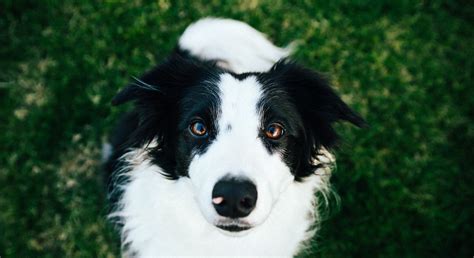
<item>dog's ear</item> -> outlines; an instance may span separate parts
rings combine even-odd
[[[305,129],[311,133],[313,137],[312,141],[316,148],[323,146],[327,148],[333,147],[337,141],[338,137],[332,125],[338,121],[347,121],[359,127],[365,127],[367,124],[362,117],[355,112],[337,95],[328,82],[322,75],[289,61],[283,60],[275,65],[269,72],[270,76],[267,78],[274,78],[276,85],[282,85],[293,99],[297,108],[303,119],[305,124]]]
[[[161,79],[162,68],[159,65],[139,78],[132,77],[133,81],[119,92],[112,100],[112,106],[120,105],[130,101],[134,101],[135,107],[131,113],[136,117],[137,123],[132,131],[120,148],[128,148],[134,146],[150,143],[154,139],[161,139],[165,133],[164,128],[164,124],[166,124],[166,114],[173,109],[171,99],[167,98],[164,92],[166,88]]]
[[[214,62],[198,62],[191,58],[185,56],[179,52],[175,52],[162,63],[144,75],[140,77],[140,79],[133,77],[133,82],[118,93],[112,100],[112,105],[119,105],[135,99],[139,102],[150,100],[156,100],[156,98],[164,99],[169,101],[185,88],[194,84],[203,78],[211,76],[208,74],[218,73],[220,70],[216,68]]]

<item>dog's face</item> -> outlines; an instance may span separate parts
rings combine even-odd
[[[198,62],[178,56],[174,56],[118,94],[113,101],[117,104],[134,99],[141,122],[130,141],[130,146],[141,146],[155,140],[159,144],[149,152],[150,159],[163,170],[163,174],[173,181],[186,176],[192,182],[195,198],[205,220],[226,232],[239,232],[255,227],[264,222],[271,212],[273,205],[289,184],[296,183],[313,174],[316,168],[314,159],[321,148],[330,148],[335,144],[337,136],[332,127],[332,123],[338,120],[347,120],[359,126],[365,122],[348,108],[319,75],[292,63],[280,62],[267,73],[232,74],[209,63]]]

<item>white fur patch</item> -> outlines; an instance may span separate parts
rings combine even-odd
[[[219,86],[221,103],[221,112],[217,119],[219,132],[216,138],[203,155],[194,157],[189,168],[189,174],[196,191],[201,210],[209,223],[214,224],[220,219],[211,203],[212,189],[218,180],[227,176],[242,178],[249,178],[257,187],[258,196],[256,208],[245,220],[251,225],[259,225],[266,219],[274,203],[280,194],[294,178],[290,170],[283,161],[279,153],[269,154],[259,137],[259,133],[262,127],[261,122],[262,118],[257,106],[262,97],[261,85],[257,81],[255,77],[251,76],[241,81],[228,74],[221,75]],[[224,130],[230,126],[231,130]]]
[[[295,255],[301,247],[301,243],[313,235],[314,231],[310,230],[315,221],[315,204],[314,191],[327,188],[327,176],[311,176],[301,183],[293,182],[283,191],[273,205],[272,210],[265,222],[241,237],[228,236],[209,223],[204,218],[196,200],[195,189],[189,178],[181,178],[176,181],[165,179],[160,173],[162,169],[149,163],[143,155],[143,149],[138,149],[128,153],[125,158],[133,168],[124,175],[131,179],[130,183],[123,186],[125,191],[120,203],[120,210],[110,215],[120,219],[123,224],[123,230],[122,235],[125,255],[129,253],[134,253],[141,257],[170,256],[182,256],[186,255],[199,256],[224,255],[241,256],[282,256],[289,257]]]
[[[219,60],[218,64],[225,68],[237,73],[252,72],[261,72],[268,71],[273,65],[277,61],[288,56],[291,52],[291,47],[283,48],[275,47],[264,35],[247,24],[239,21],[228,19],[206,18],[198,21],[192,24],[188,27],[180,38],[179,45],[182,49],[188,50],[192,54],[205,60]]]

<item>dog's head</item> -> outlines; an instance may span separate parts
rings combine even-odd
[[[233,74],[212,64],[174,55],[166,61],[123,90],[114,98],[113,103],[117,105],[134,99],[141,122],[129,141],[135,146],[142,146],[154,141],[158,145],[150,149],[149,156],[155,164],[162,168],[164,175],[173,181],[187,176],[192,183],[196,200],[203,215],[209,223],[230,232],[241,231],[261,224],[269,215],[275,202],[290,183],[303,180],[314,173],[317,168],[314,161],[320,150],[332,148],[338,139],[332,123],[341,120],[347,121],[359,126],[365,125],[363,119],[351,110],[335,93],[321,76],[292,62],[280,61],[269,72],[261,73]]]

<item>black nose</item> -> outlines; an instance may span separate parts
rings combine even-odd
[[[212,194],[212,200],[214,207],[219,215],[232,218],[238,218],[248,216],[255,207],[257,199],[257,190],[254,184],[249,179],[229,178],[222,179],[215,184]]]

